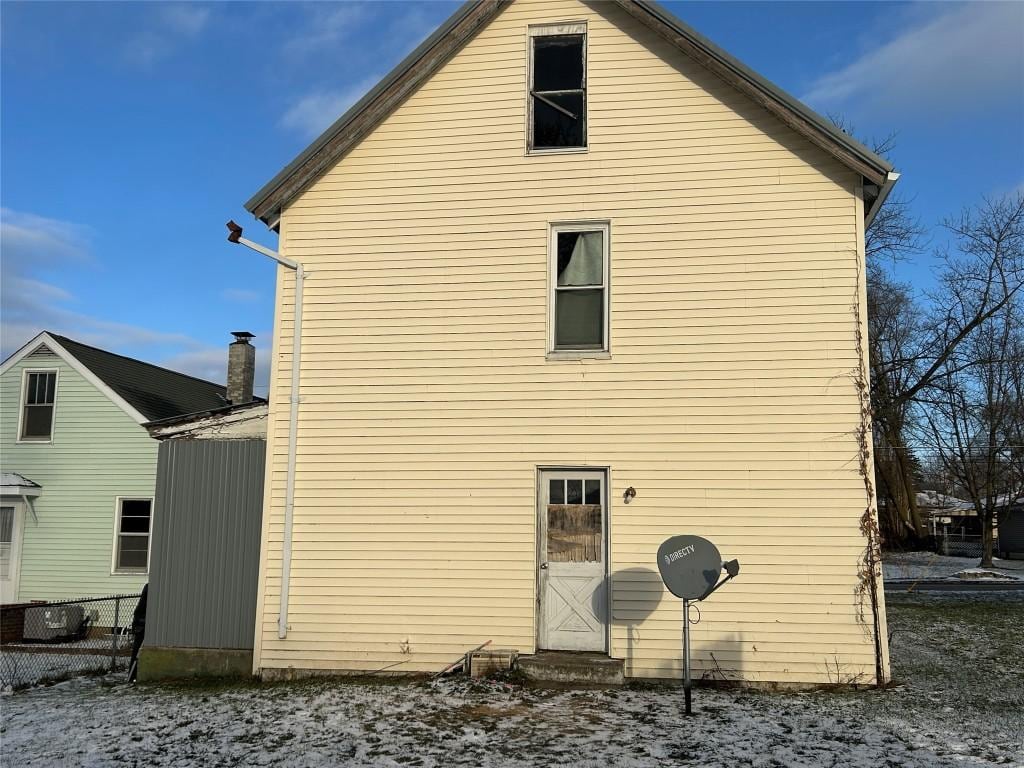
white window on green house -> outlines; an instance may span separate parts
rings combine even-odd
[[[57,371],[26,371],[24,380],[20,434],[20,441],[50,441],[52,438],[57,379]]]
[[[608,350],[608,286],[609,228],[607,224],[567,224],[552,226],[551,255],[551,305],[550,312],[552,331],[551,352],[599,352]]]
[[[118,502],[116,535],[115,540],[114,567],[115,572],[145,574],[148,570],[148,564],[152,511],[152,499],[119,498]]]

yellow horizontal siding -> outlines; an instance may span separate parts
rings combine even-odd
[[[865,495],[855,437],[861,405],[856,391],[860,237],[856,176],[694,63],[608,6],[564,0],[517,0],[342,160],[289,205],[282,218],[281,250],[305,265],[301,400],[288,638],[277,638],[294,290],[292,273],[279,272],[256,666],[265,669],[434,671],[481,642],[534,651],[536,467],[544,465],[611,467],[612,656],[627,658],[628,675],[660,677],[679,675],[679,602],[662,590],[653,555],[663,538],[682,531],[707,536],[742,564],[741,576],[707,603],[694,633],[696,674],[740,676],[753,681],[828,682],[838,660],[844,674],[874,675],[873,645],[855,597]],[[611,357],[576,361],[546,361],[548,223],[605,219],[611,222]],[[582,154],[525,156],[526,26],[565,18],[588,21],[588,150]],[[638,491],[628,508],[620,499],[629,485]]]

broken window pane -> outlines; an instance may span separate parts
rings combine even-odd
[[[559,232],[557,244],[558,253],[557,282],[559,286],[601,286],[603,282],[603,232]]]
[[[584,87],[583,55],[584,35],[557,35],[557,36],[534,37],[534,75],[533,90],[538,91],[551,91],[580,90]]]
[[[533,37],[533,58],[530,96],[532,115],[531,148],[586,147],[586,105],[584,45],[585,35],[555,35]]]

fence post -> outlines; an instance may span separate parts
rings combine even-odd
[[[119,624],[119,615],[120,597],[115,598],[115,605],[114,624],[112,628],[111,655],[111,666],[110,671],[113,672],[116,670],[116,655],[118,643],[117,643]]]

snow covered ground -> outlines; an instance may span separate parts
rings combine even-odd
[[[853,768],[1024,765],[1024,683],[1019,664],[1019,635],[1024,597],[1001,596],[901,596],[889,605],[894,671],[901,684],[887,691],[776,694],[698,689],[695,698],[698,715],[686,721],[680,714],[682,698],[679,688],[642,686],[610,691],[545,691],[498,682],[449,679],[434,683],[318,681],[258,686],[128,686],[113,678],[79,679],[10,695],[1,700],[0,761],[6,766],[265,766],[530,766],[571,765],[575,768],[698,766],[849,766]]]
[[[0,687],[4,690],[38,684],[45,681],[61,680],[73,676],[85,674],[101,674],[110,670],[111,662],[110,655],[90,654],[70,654],[12,651],[6,648],[0,651]],[[128,660],[125,656],[117,659],[119,667],[126,668]]]
[[[979,561],[978,557],[962,557],[946,556],[928,552],[886,552],[883,556],[884,579],[888,581],[897,580],[942,579],[951,577],[960,572],[977,568]],[[991,570],[1009,578],[1024,578],[1024,560],[1001,560],[997,558],[993,560],[994,566]]]

